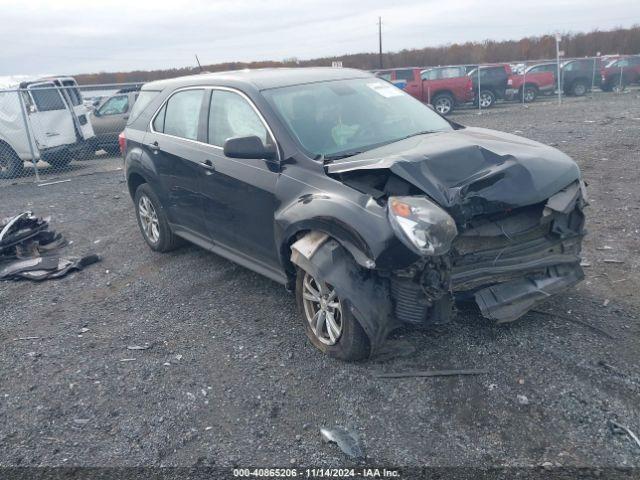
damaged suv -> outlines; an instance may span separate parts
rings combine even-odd
[[[294,290],[307,335],[318,349],[343,360],[359,360],[376,353],[391,330],[404,324],[423,325],[447,322],[453,314],[456,299],[475,299],[483,316],[501,323],[517,319],[540,301],[575,284],[583,278],[580,261],[586,199],[578,165],[558,150],[517,136],[451,122],[396,87],[363,71],[329,68],[302,68],[225,72],[147,83],[143,88],[144,105],[138,101],[120,142],[125,154],[126,177],[144,239],[154,251],[170,251],[185,239],[260,273]]]

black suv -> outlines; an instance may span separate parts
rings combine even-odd
[[[467,75],[472,78],[474,92],[476,92],[475,104],[480,103],[481,108],[488,108],[492,107],[497,99],[504,99],[506,96],[506,91],[508,84],[509,77],[511,76],[511,67],[507,64],[500,64],[496,65],[482,65],[479,67],[480,71],[480,85],[478,85],[478,68],[471,70]],[[479,96],[477,93],[480,87]]]
[[[306,331],[314,345],[328,354],[346,360],[358,360],[376,352],[391,330],[406,323],[424,325],[449,321],[456,298],[475,298],[483,315],[499,322],[516,320],[538,302],[584,278],[580,265],[585,203],[579,169],[571,159],[555,149],[513,135],[452,123],[389,83],[359,70],[328,68],[241,71],[198,75],[149,83],[143,87],[121,141],[125,155],[126,177],[143,237],[152,250],[167,252],[186,239],[294,289]]]

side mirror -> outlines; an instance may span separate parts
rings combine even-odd
[[[224,155],[231,158],[254,159],[272,159],[276,158],[276,149],[272,146],[265,146],[261,139],[256,136],[247,136],[245,137],[239,137],[231,138],[225,141],[223,148]]]

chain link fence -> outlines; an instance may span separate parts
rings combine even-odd
[[[0,186],[17,183],[34,182],[40,185],[66,180],[74,176],[121,169],[122,163],[117,137],[124,129],[130,111],[137,97],[140,84],[117,84],[80,87],[72,77],[57,77],[22,83],[15,88],[0,90]]]
[[[137,98],[141,84],[119,84],[79,86],[72,77],[50,77],[45,79],[23,83],[12,89],[0,90],[0,187],[17,183],[35,182],[39,185],[68,181],[74,176],[122,169],[122,161],[117,137],[124,129],[130,112]],[[473,76],[474,101],[456,106],[453,118],[472,114],[499,113],[504,108],[521,104],[525,107],[534,102],[562,102],[574,99],[624,92],[627,87],[640,79],[640,56],[605,56],[562,60],[561,69],[555,59],[518,61],[482,66],[478,75],[478,65],[464,65],[464,73]]]

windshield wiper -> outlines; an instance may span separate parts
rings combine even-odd
[[[393,141],[392,143],[413,137],[423,135],[437,133],[437,131],[431,130],[423,130],[425,131],[421,131],[410,134]]]
[[[324,155],[323,157],[324,161],[328,161],[330,162],[336,160],[338,160],[350,157],[363,153],[363,151],[357,151],[353,152],[350,152],[342,154],[328,155]]]

